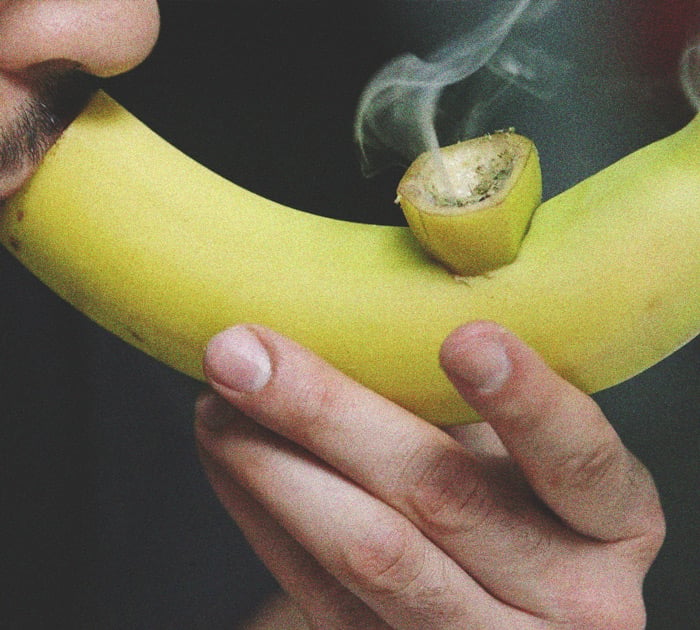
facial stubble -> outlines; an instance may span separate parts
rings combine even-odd
[[[56,74],[46,75],[36,82],[32,96],[16,109],[8,124],[0,128],[0,173],[9,173],[38,164],[63,130],[82,109],[95,88],[95,79],[76,70]]]

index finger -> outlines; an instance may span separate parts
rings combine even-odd
[[[493,428],[540,498],[565,522],[579,533],[602,541],[615,541],[643,536],[660,529],[663,517],[654,483],[648,471],[626,448],[596,403],[589,397],[552,371],[537,354],[514,335],[491,322],[476,322],[458,329],[444,342],[441,354],[442,366],[460,393]]]

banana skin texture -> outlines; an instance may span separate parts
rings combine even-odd
[[[539,206],[514,262],[462,283],[425,253],[407,228],[357,224],[312,215],[268,201],[215,175],[168,144],[100,91],[52,149],[31,181],[3,207],[0,219],[0,239],[17,258],[52,289],[98,323],[154,357],[194,377],[202,379],[201,359],[209,337],[235,323],[252,322],[269,326],[304,344],[353,378],[434,423],[445,425],[478,420],[476,414],[461,400],[439,368],[438,351],[442,341],[456,326],[473,319],[494,319],[536,348],[556,371],[588,393],[608,387],[647,369],[696,335],[700,326],[700,116],[676,134],[638,151]]]

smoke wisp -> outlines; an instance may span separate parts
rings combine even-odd
[[[507,91],[514,88],[523,90],[540,98],[546,98],[550,89],[567,71],[567,63],[528,43],[528,29],[540,23],[556,4],[555,0],[509,0],[493,2],[489,15],[470,31],[446,44],[423,59],[408,53],[393,59],[371,79],[360,98],[355,121],[355,139],[359,149],[363,172],[369,176],[392,164],[407,164],[422,152],[430,150],[436,152],[441,143],[438,120],[445,88],[460,83],[484,69],[497,79],[487,88],[480,86],[478,100],[473,100],[465,118],[462,111],[456,120],[452,113],[446,133],[451,136],[469,137],[476,134],[485,115]]]
[[[681,83],[684,91],[691,104],[700,113],[700,37],[699,37],[686,48],[681,60],[680,73]]]

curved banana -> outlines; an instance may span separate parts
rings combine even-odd
[[[462,283],[424,253],[407,228],[354,224],[295,211],[262,198],[220,178],[167,144],[104,94],[99,92],[82,115],[69,127],[27,186],[5,205],[0,222],[0,239],[31,271],[80,310],[127,341],[177,369],[201,379],[201,357],[208,338],[225,327],[247,321],[271,326],[314,350],[354,378],[438,425],[477,419],[457,395],[438,366],[438,349],[445,336],[457,325],[474,318],[495,319],[533,345],[558,372],[586,391],[595,391],[626,379],[657,362],[697,334],[700,323],[700,117],[676,134],[635,153],[538,207],[515,262]]]

